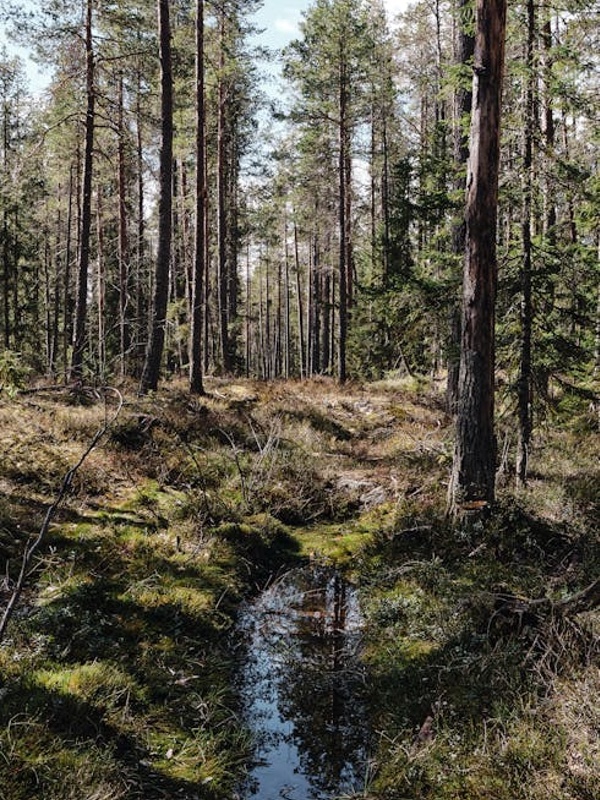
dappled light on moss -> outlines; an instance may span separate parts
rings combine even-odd
[[[252,743],[239,711],[232,645],[237,609],[293,566],[309,563],[315,570],[335,565],[356,582],[365,619],[360,652],[376,736],[366,795],[372,800],[580,800],[592,797],[598,752],[595,730],[597,611],[570,618],[527,611],[531,598],[550,608],[592,582],[598,570],[595,433],[580,437],[571,425],[542,433],[533,451],[531,487],[515,494],[506,482],[487,521],[455,525],[444,515],[450,426],[435,392],[406,381],[342,389],[324,379],[305,385],[237,383],[231,392],[223,379],[213,395],[193,402],[177,386],[130,404],[131,416],[99,450],[75,483],[53,525],[0,654],[0,748],[0,784],[7,800],[78,800],[82,797],[140,800],[198,796],[202,800],[230,800],[251,759]],[[102,419],[103,410],[92,402],[72,407],[58,394],[35,403],[35,424],[28,425],[33,410],[17,398],[3,412],[3,440],[10,453],[1,464],[0,545],[7,591],[17,572],[23,545],[42,519],[62,464]],[[18,482],[13,459],[30,453],[27,482]],[[36,448],[44,428],[45,448]]]

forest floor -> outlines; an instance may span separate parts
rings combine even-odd
[[[560,613],[560,602],[590,585],[598,575],[598,530],[600,523],[600,438],[596,418],[573,397],[558,397],[537,424],[528,489],[515,493],[510,465],[514,444],[507,411],[499,404],[499,436],[504,454],[497,507],[486,522],[453,524],[445,516],[446,489],[452,454],[452,428],[439,387],[430,381],[404,380],[341,388],[329,380],[272,383],[208,380],[206,397],[193,398],[175,381],[146,399],[124,390],[122,407],[100,442],[78,469],[40,547],[0,648],[0,800],[152,800],[160,798],[232,799],[253,746],[238,712],[230,636],[240,601],[261,589],[275,574],[305,560],[331,561],[350,574],[359,586],[365,618],[364,650],[376,743],[368,779],[358,798],[460,800],[591,800],[597,796],[599,762],[598,610]],[[66,474],[117,408],[115,394],[76,388],[40,388],[0,397],[0,597],[3,609],[13,594],[26,541],[37,534]]]

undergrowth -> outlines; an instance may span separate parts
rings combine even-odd
[[[429,514],[420,514],[414,507],[401,509],[392,527],[373,538],[366,561],[364,603],[368,621],[366,657],[371,673],[375,729],[381,732],[377,775],[372,787],[373,796],[392,800],[430,798],[445,800],[496,798],[502,800],[520,798],[591,799],[594,795],[598,750],[588,690],[597,695],[598,683],[596,638],[591,615],[568,618],[550,614],[540,617],[528,602],[532,597],[558,601],[591,582],[599,574],[595,532],[576,531],[532,517],[506,501],[485,524],[461,527]],[[584,730],[575,736],[569,725],[573,712],[565,709],[563,694],[567,685],[581,707]],[[513,599],[520,613],[513,613]]]
[[[333,560],[360,582],[366,619],[364,658],[368,668],[373,751],[365,797],[387,800],[592,799],[597,776],[597,614],[572,617],[514,615],[505,601],[544,598],[558,602],[590,583],[597,574],[597,433],[567,425],[539,431],[532,456],[532,478],[528,492],[515,495],[507,484],[495,513],[485,524],[454,526],[444,516],[445,487],[451,456],[451,425],[436,395],[390,383],[340,390],[330,381],[299,384],[213,381],[208,396],[194,399],[176,385],[144,399],[128,396],[118,422],[81,468],[41,550],[0,653],[0,800],[231,798],[247,765],[252,742],[237,712],[231,637],[238,603],[300,560]],[[26,539],[36,532],[68,466],[74,463],[106,416],[100,399],[54,389],[1,400],[0,519],[1,599],[10,598]]]

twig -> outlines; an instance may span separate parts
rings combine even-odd
[[[20,572],[11,596],[4,611],[0,625],[0,644],[3,640],[6,630],[21,595],[30,570],[32,559],[42,544],[47,533],[52,520],[68,491],[77,472],[98,443],[118,417],[123,406],[123,398],[120,392],[113,388],[106,390],[112,392],[117,396],[118,404],[115,412],[98,430],[75,465],[68,470],[64,476],[60,489],[54,501],[47,511],[41,527],[35,538],[29,538],[23,553]]]

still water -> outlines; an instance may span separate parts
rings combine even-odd
[[[328,800],[364,789],[368,760],[369,729],[367,708],[364,699],[365,676],[359,661],[362,622],[356,589],[331,569],[312,566],[290,571],[260,594],[257,600],[243,609],[239,620],[238,633],[244,642],[240,682],[244,718],[255,739],[255,759],[238,797],[242,800]]]

